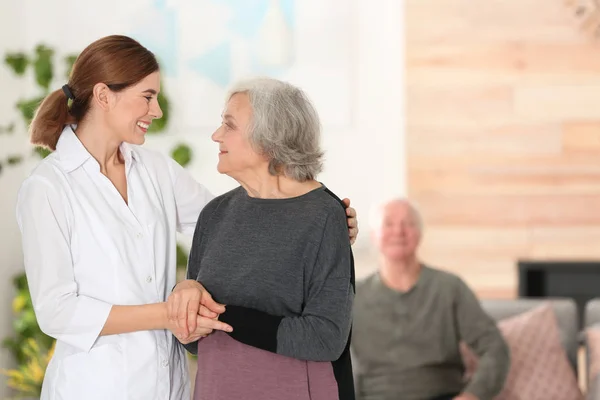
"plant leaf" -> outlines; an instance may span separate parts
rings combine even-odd
[[[15,126],[14,122],[4,127],[0,127],[0,134],[5,133],[13,133],[14,131]]]
[[[188,252],[184,250],[183,246],[182,245],[178,243],[176,247],[176,264],[178,269],[185,269],[187,268],[188,258]]]
[[[53,66],[52,59],[54,52],[54,50],[41,44],[36,47],[36,59],[33,64],[36,78],[38,85],[47,90],[48,90],[53,77]]]
[[[163,131],[166,127],[168,123],[170,114],[170,104],[168,99],[165,94],[164,86],[161,82],[161,87],[162,89],[157,98],[159,105],[161,108],[163,115],[161,119],[157,119],[153,121],[148,130],[149,133],[159,133]]]
[[[46,158],[50,153],[51,155],[52,151],[44,147],[36,146],[33,151],[41,158]]]
[[[18,164],[22,162],[23,158],[21,155],[12,155],[14,156],[9,156],[7,159],[7,164],[10,165],[14,165]]]
[[[22,272],[18,274],[13,278],[13,284],[18,291],[28,291],[28,284],[26,274],[25,272]]]
[[[10,337],[6,337],[2,342],[2,347],[7,349],[12,350],[16,347],[18,346],[14,338]]]
[[[69,55],[64,58],[65,62],[67,65],[66,79],[68,80],[70,78],[73,67],[74,64],[78,56],[76,55]]]
[[[188,165],[192,158],[192,151],[190,147],[185,144],[180,144],[173,149],[171,155],[174,160],[184,167]]]
[[[21,76],[25,73],[26,68],[29,62],[26,55],[23,53],[8,53],[5,57],[5,62],[13,71],[16,75]]]
[[[22,100],[17,103],[16,107],[19,109],[26,124],[28,126],[30,125],[36,110],[44,99],[44,97],[33,98],[35,99],[26,100]]]
[[[26,297],[21,294],[20,294],[15,297],[14,298],[12,303],[13,313],[16,314],[20,313],[23,310],[27,303],[27,301]]]

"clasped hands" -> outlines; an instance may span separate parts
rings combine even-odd
[[[196,341],[211,334],[215,330],[219,330],[229,332],[233,330],[231,326],[218,320],[220,314],[225,311],[225,306],[214,301],[209,292],[198,282],[194,280],[186,280],[178,283],[167,300],[167,314],[168,328],[178,339],[181,343],[186,344]]]

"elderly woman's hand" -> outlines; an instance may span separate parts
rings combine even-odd
[[[354,244],[358,235],[359,231],[357,219],[357,214],[355,209],[350,206],[350,199],[346,198],[342,201],[346,207],[346,212],[349,230],[349,235],[351,244]]]
[[[194,342],[211,334],[214,330],[231,331],[231,326],[223,322],[219,322],[217,318],[209,318],[198,315],[196,317],[196,329],[189,332],[189,335],[185,336],[178,334],[178,328],[174,322],[169,321],[170,329],[182,344],[186,344]]]
[[[219,315],[225,311],[225,306],[218,304],[200,283],[194,280],[186,280],[177,284],[167,301],[167,318],[170,324],[170,328],[179,339],[189,338],[198,328],[198,316],[211,320],[216,319]],[[217,329],[228,330],[232,327],[217,321]]]

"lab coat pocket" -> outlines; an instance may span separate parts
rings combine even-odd
[[[83,399],[90,400],[119,400],[125,397],[124,372],[125,368],[122,351],[118,344],[111,343],[95,347],[88,352],[79,352],[65,357],[61,363],[62,370],[56,386],[57,400],[79,400]]]

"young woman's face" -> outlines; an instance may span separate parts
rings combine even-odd
[[[143,144],[145,140],[145,135],[150,125],[154,119],[160,119],[162,116],[162,111],[158,103],[157,97],[160,90],[160,76],[158,71],[147,76],[139,82],[119,92],[113,92],[113,106],[109,111],[108,121],[113,131],[119,135],[119,140],[125,142],[133,144]]]

